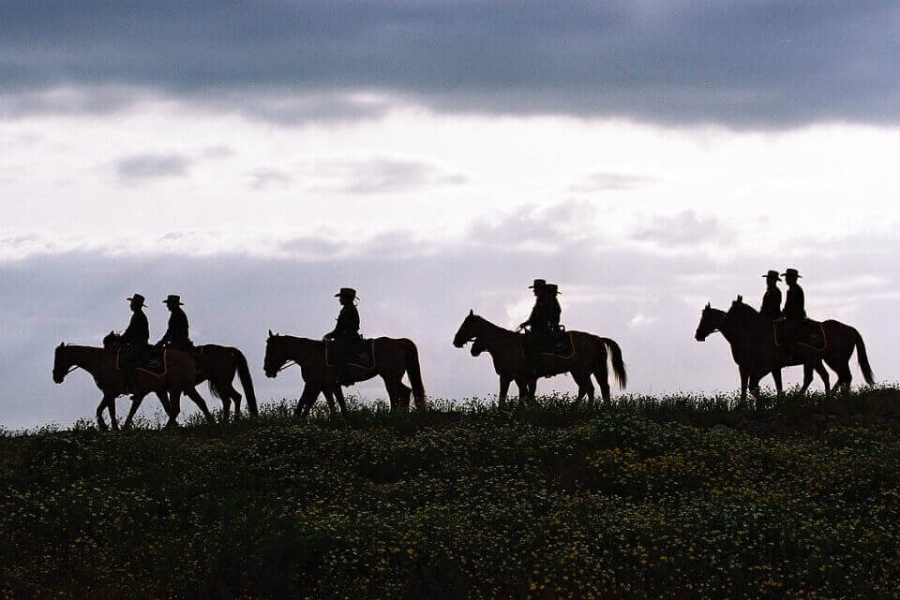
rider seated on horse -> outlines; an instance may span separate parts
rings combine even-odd
[[[788,286],[782,317],[783,322],[784,342],[788,349],[789,360],[796,356],[797,351],[799,327],[806,318],[804,292],[797,282],[801,276],[796,269],[788,268],[783,275]]]
[[[556,296],[558,290],[556,284],[548,284],[544,279],[535,279],[532,286],[528,288],[533,290],[536,299],[535,304],[528,319],[519,325],[519,329],[525,330],[524,351],[526,360],[531,370],[537,374],[540,352],[547,347],[558,330],[561,311]]]
[[[769,318],[776,320],[781,317],[781,302],[782,296],[781,291],[776,284],[781,281],[778,271],[774,270],[770,270],[762,277],[766,278],[767,288],[762,301],[760,309],[760,314]]]
[[[167,307],[171,313],[168,322],[168,327],[166,332],[162,338],[156,343],[156,347],[166,347],[186,351],[190,351],[194,349],[194,345],[189,336],[189,325],[187,317],[181,306],[183,306],[179,295],[169,295],[163,302]]]
[[[127,390],[134,391],[134,369],[145,360],[149,347],[149,327],[148,320],[143,311],[145,298],[140,294],[135,294],[129,299],[132,316],[128,326],[119,339],[121,350],[119,357],[120,368],[125,372]]]
[[[342,307],[334,329],[322,338],[332,342],[329,355],[335,365],[336,371],[336,384],[343,385],[352,383],[349,377],[347,363],[354,346],[362,339],[359,333],[360,323],[360,317],[355,305],[356,299],[356,291],[352,288],[341,288],[338,294],[336,294]]]

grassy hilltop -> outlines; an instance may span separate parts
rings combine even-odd
[[[226,426],[188,425],[170,433],[148,425],[126,433],[101,433],[84,423],[69,431],[39,431],[0,439],[0,597],[11,598],[729,598],[898,598],[900,591],[900,389],[877,387],[845,399],[799,398],[765,411],[738,410],[724,397],[623,398],[609,410],[573,406],[569,398],[545,397],[539,407],[504,410],[481,403],[438,403],[425,413],[389,415],[380,407],[356,406],[347,422],[320,414],[304,424],[289,419],[286,405],[269,405],[261,419]]]

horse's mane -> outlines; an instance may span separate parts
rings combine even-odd
[[[472,317],[480,321],[497,330],[511,334],[515,334],[516,332],[505,328],[492,322],[489,320],[479,315],[473,313]]]
[[[290,342],[303,343],[314,343],[321,344],[325,343],[321,340],[296,336],[285,334],[274,333],[270,335],[269,339],[280,339],[284,341]]]

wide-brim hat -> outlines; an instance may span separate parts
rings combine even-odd
[[[339,293],[335,294],[335,297],[348,298],[352,299],[356,297],[356,290],[352,288],[340,288]]]
[[[542,279],[534,279],[533,284],[534,285],[529,286],[529,289],[541,289],[546,288],[547,284],[546,280]]]
[[[556,284],[548,284],[544,287],[548,293],[555,294],[560,294],[562,293],[558,291],[558,285]]]
[[[180,300],[180,295],[168,295],[166,299],[162,303],[169,305],[171,304],[184,305]]]
[[[145,297],[140,294],[135,294],[131,297],[127,298],[127,301],[133,304],[136,304],[141,307],[147,306],[144,303]]]
[[[772,277],[777,281],[781,281],[778,271],[774,270],[769,270],[769,271],[761,277],[766,278]]]
[[[793,276],[798,278],[802,277],[796,269],[792,268],[789,268],[781,275],[786,277],[789,276]]]

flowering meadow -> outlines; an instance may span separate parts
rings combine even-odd
[[[133,432],[99,432],[85,421],[68,431],[52,427],[23,434],[0,433],[0,598],[242,599],[247,598],[470,598],[474,599],[641,598],[885,598],[900,598],[900,390],[884,386],[834,400],[817,396],[788,400],[764,411],[739,408],[727,397],[620,398],[612,408],[578,406],[564,396],[546,397],[536,406],[501,409],[488,401],[433,402],[426,412],[390,415],[382,404],[355,404],[346,419],[321,413],[302,423],[290,417],[291,403],[269,404],[259,419],[211,426],[192,419],[173,432],[145,422]]]

